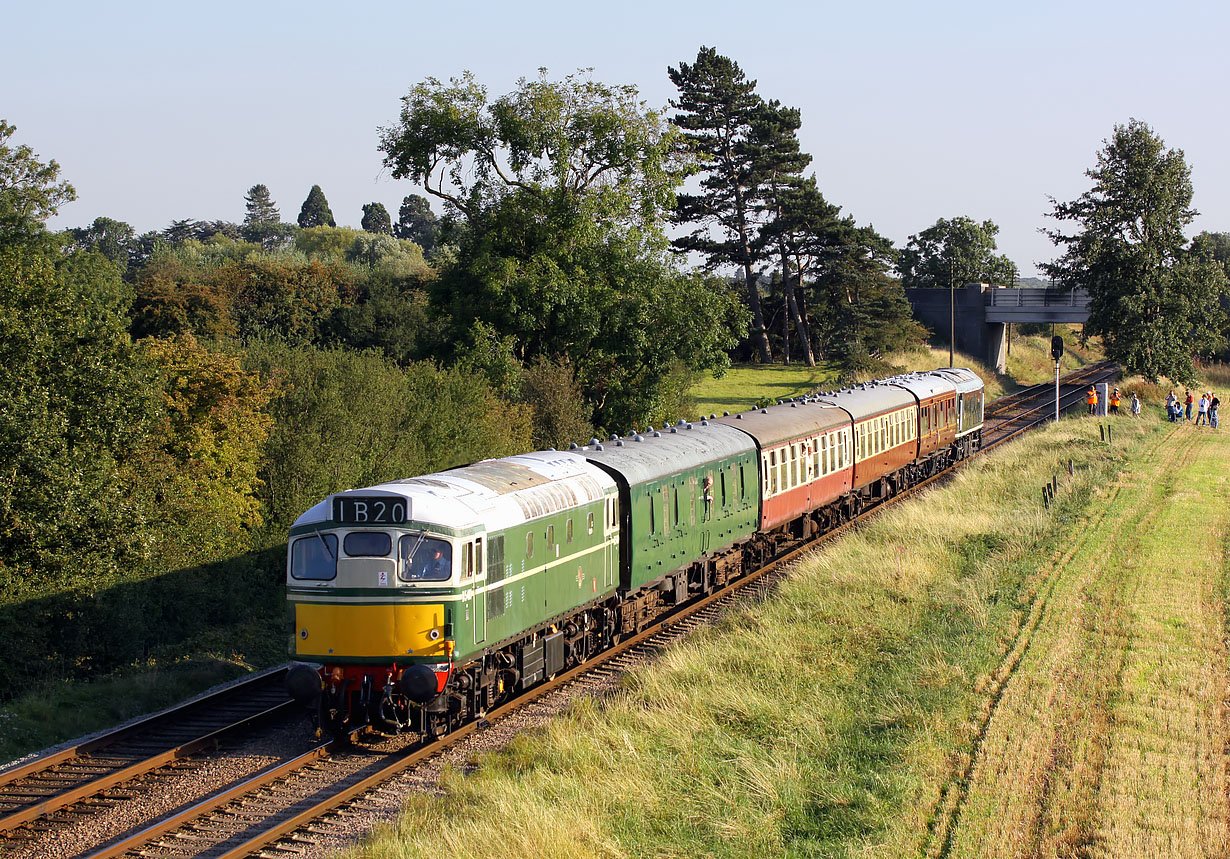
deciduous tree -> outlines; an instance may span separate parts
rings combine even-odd
[[[27,237],[41,230],[44,222],[57,213],[60,206],[76,199],[76,192],[72,185],[59,179],[59,166],[54,159],[43,164],[28,145],[10,146],[9,141],[17,128],[0,118],[0,242]]]
[[[567,359],[575,369],[600,425],[629,428],[651,407],[675,358],[694,368],[721,368],[741,317],[724,291],[698,289],[703,281],[680,272],[668,257],[664,223],[687,165],[676,146],[676,131],[640,101],[634,88],[606,86],[578,73],[562,81],[522,80],[515,91],[489,103],[485,90],[469,74],[446,85],[429,78],[404,98],[400,125],[382,131],[382,149],[395,176],[418,182],[466,223],[456,259],[432,285],[434,300],[452,318],[452,341],[464,347],[483,322],[499,337],[512,337],[519,361]]]
[[[990,219],[979,223],[965,215],[950,219],[940,219],[932,226],[915,235],[911,235],[905,249],[901,251],[897,267],[905,287],[948,287],[980,282],[1011,284],[1017,275],[1017,267],[1004,255],[996,254],[996,236],[1000,229]]]
[[[1125,370],[1154,381],[1162,376],[1186,384],[1194,379],[1193,355],[1211,352],[1219,345],[1226,323],[1219,299],[1225,292],[1226,272],[1211,254],[1191,253],[1184,232],[1195,217],[1191,173],[1181,149],[1170,149],[1146,123],[1133,119],[1126,125],[1118,125],[1097,156],[1097,164],[1085,172],[1094,184],[1071,203],[1052,200],[1050,216],[1077,229],[1046,231],[1063,255],[1041,268],[1066,287],[1089,289],[1091,300],[1088,332],[1102,335],[1107,357],[1122,364]]]

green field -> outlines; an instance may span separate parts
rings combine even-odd
[[[503,856],[1179,856],[1224,855],[1226,847],[1225,705],[1226,483],[1230,435],[1166,422],[1115,418],[1112,445],[1102,443],[1096,419],[1072,418],[972,463],[945,487],[885,513],[854,534],[798,563],[789,580],[766,602],[737,611],[715,629],[702,631],[623,683],[622,693],[603,703],[583,701],[545,728],[486,758],[473,774],[446,773],[443,795],[411,795],[403,819],[354,852],[363,857]],[[1057,475],[1059,500],[1044,508],[1040,488]]]

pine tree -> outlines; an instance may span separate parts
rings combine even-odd
[[[785,107],[775,100],[766,104],[752,125],[750,138],[761,156],[759,166],[766,195],[760,207],[769,219],[758,239],[755,250],[758,256],[775,250],[779,260],[780,278],[789,318],[793,322],[805,363],[814,367],[815,361],[807,326],[796,292],[801,286],[801,272],[791,266],[791,258],[784,231],[774,231],[773,227],[789,217],[790,192],[803,186],[802,172],[811,161],[811,156],[801,151],[797,134],[802,122],[799,109]],[[783,341],[786,361],[789,362],[789,332],[785,331]]]
[[[298,218],[298,223],[300,227],[305,229],[314,227],[325,226],[335,227],[336,223],[324,194],[319,185],[313,185],[301,208]]]
[[[377,201],[363,205],[363,214],[360,227],[366,232],[391,235],[393,231],[390,216],[385,206]]]
[[[250,188],[244,199],[246,211],[243,226],[248,227],[281,223],[280,213],[271,197],[268,187],[263,184],[256,184]]]
[[[669,76],[679,91],[679,98],[670,102],[679,112],[672,120],[703,160],[701,194],[679,194],[675,222],[696,225],[692,233],[671,242],[678,250],[701,253],[711,265],[734,264],[741,268],[754,323],[750,335],[761,363],[770,363],[771,357],[754,265],[758,261],[753,251],[757,236],[756,211],[763,201],[761,151],[752,141],[753,126],[766,107],[761,97],[755,93],[756,82],[747,80],[738,65],[712,48],[701,47],[694,64],[680,63],[678,68],[668,68]],[[719,235],[715,238],[711,232],[715,226]]]

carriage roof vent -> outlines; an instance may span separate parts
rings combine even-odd
[[[656,438],[660,438],[661,436],[661,432],[657,431],[656,431],[651,435]]]
[[[575,450],[579,448],[579,445],[574,442],[569,445],[569,450]]]
[[[595,447],[596,452],[597,451],[603,451],[604,449],[603,445],[598,443]]]
[[[595,438],[591,438],[590,443],[589,441],[590,446],[596,446],[600,444],[600,442],[598,438],[594,437]]]
[[[676,427],[671,427],[669,431],[673,434],[677,432],[678,428]]]
[[[624,440],[620,439],[619,439],[617,440],[616,441],[616,447],[621,447],[625,445]]]
[[[693,427],[693,424],[689,422],[685,424],[685,428],[690,431]]]
[[[609,437],[609,441],[617,441],[620,437],[616,434],[612,433]]]
[[[685,426],[687,423],[687,421],[683,419],[679,419],[677,422],[676,426],[681,427]]]
[[[633,439],[637,442],[641,442],[644,440],[643,438],[640,434],[636,434]]]
[[[767,414],[767,408],[762,408],[760,411],[760,413],[765,414]]]
[[[702,418],[700,422],[701,426],[708,426],[709,424],[707,419]],[[689,425],[689,428],[691,428],[691,425]]]

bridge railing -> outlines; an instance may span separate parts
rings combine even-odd
[[[985,293],[987,306],[1008,307],[1071,307],[1086,308],[1089,303],[1089,295],[1087,291],[1078,289],[1070,290],[1027,288],[990,288]]]

